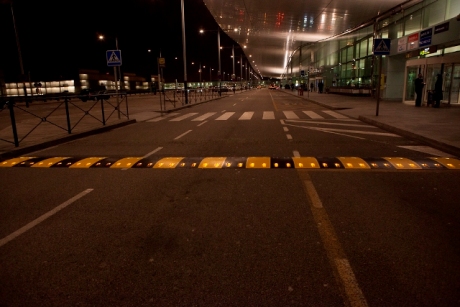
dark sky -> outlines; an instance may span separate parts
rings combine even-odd
[[[22,55],[25,73],[31,72],[32,80],[66,78],[73,77],[78,69],[95,69],[104,72],[114,69],[106,67],[105,50],[115,49],[115,36],[117,37],[123,60],[122,70],[144,76],[157,72],[156,59],[160,52],[166,60],[165,77],[167,82],[173,82],[176,77],[179,81],[183,81],[181,5],[181,0],[147,0],[113,1],[100,0],[60,1],[14,0],[13,7]],[[214,75],[218,67],[217,44],[217,32],[209,32],[203,35],[198,33],[199,28],[217,30],[217,24],[201,0],[184,0],[185,14],[187,58],[188,66],[187,71],[188,81],[199,81],[198,68],[199,63],[207,66],[202,75],[203,80],[209,79],[209,66],[215,68]],[[16,81],[20,74],[20,66],[10,5],[4,0],[0,0],[0,69],[4,74],[6,82]],[[222,52],[222,70],[228,72],[232,71],[231,48],[224,48]],[[222,32],[221,37],[221,45],[230,47],[234,42]],[[105,42],[96,39],[99,33],[109,36]],[[235,48],[235,55],[239,60],[239,54]],[[193,60],[195,65],[190,65]]]

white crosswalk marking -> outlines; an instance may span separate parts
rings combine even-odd
[[[345,120],[343,119],[352,120],[348,117],[330,110],[312,111],[305,111],[298,110],[294,111],[282,111],[286,120],[296,121],[297,120],[305,120],[309,119],[314,120],[319,120],[332,119],[338,119]],[[195,116],[199,116],[189,120],[194,121],[204,121],[219,113],[215,112],[208,112],[203,114],[195,113],[188,113],[184,114],[176,113],[172,113],[148,120],[145,122],[157,122],[169,118],[169,121],[178,122]],[[235,114],[239,116],[238,120],[250,120],[259,118],[261,117],[254,117],[257,112],[253,111],[247,111],[242,113],[236,112],[228,112],[224,110],[215,120],[224,121],[229,119]],[[279,112],[269,111],[263,111],[262,120],[273,120],[277,117],[281,117]]]
[[[264,120],[269,119],[275,119],[275,116],[273,111],[264,111],[263,114],[263,118]]]
[[[172,113],[162,116],[149,120],[146,121],[148,122],[157,122],[164,119],[174,116],[178,115],[180,113]]]
[[[290,111],[283,111],[284,115],[285,115],[286,119],[299,119],[299,117],[294,113],[296,112]]]
[[[192,120],[193,121],[203,121],[212,116],[217,113],[215,112],[209,112]]]
[[[315,112],[311,111],[303,111],[303,113],[304,113],[310,117],[310,118],[315,119],[323,119],[325,118],[321,116]]]
[[[348,119],[349,117],[343,115],[333,111],[329,110],[327,110],[323,111],[323,112],[334,117],[338,119]]]
[[[228,120],[231,116],[235,114],[235,112],[227,112],[225,113],[219,117],[215,119],[218,120]]]
[[[243,115],[237,120],[250,120],[254,114],[254,112],[244,112]]]
[[[172,121],[180,121],[187,118],[194,116],[199,113],[189,113],[184,115],[183,115],[176,118],[169,120]]]

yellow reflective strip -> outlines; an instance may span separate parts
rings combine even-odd
[[[46,168],[50,167],[55,164],[65,159],[70,158],[68,157],[52,157],[54,158],[49,158],[36,163],[31,166],[32,167],[39,167]]]
[[[11,167],[21,163],[22,162],[26,161],[30,159],[32,159],[35,157],[17,157],[12,159],[6,160],[0,163],[0,167]]]
[[[370,167],[367,162],[360,158],[356,157],[337,157],[342,163],[345,168],[356,169],[370,169]]]
[[[382,158],[386,160],[391,164],[397,169],[422,169],[422,167],[415,162],[409,159],[400,157],[384,157]]]
[[[160,160],[152,167],[154,168],[174,168],[185,158],[183,157],[168,157]]]
[[[198,168],[222,168],[224,163],[226,159],[226,157],[207,157],[202,160],[199,165]]]
[[[437,162],[450,169],[460,169],[460,160],[453,158],[432,157],[431,157],[430,159],[431,159]]]
[[[88,168],[99,161],[104,159],[107,157],[88,157],[90,158],[85,158],[69,166],[69,168]]]
[[[320,168],[319,164],[316,158],[312,157],[293,157],[294,167],[297,168]]]
[[[135,163],[142,159],[142,157],[128,157],[119,160],[113,163],[110,167],[111,168],[128,168],[132,167]]]
[[[246,164],[246,168],[270,168],[271,166],[271,158],[269,157],[248,157],[247,160]]]

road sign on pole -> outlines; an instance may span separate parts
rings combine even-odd
[[[107,50],[106,52],[107,66],[111,67],[114,66],[120,66],[122,65],[121,50]]]
[[[391,40],[389,39],[374,39],[374,51],[373,49],[374,55],[389,55],[390,53],[390,48]]]

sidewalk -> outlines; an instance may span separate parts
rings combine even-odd
[[[380,101],[377,115],[377,102],[375,98],[369,97],[358,97],[345,95],[305,92],[302,98],[331,109],[343,114],[397,134],[423,142],[435,148],[455,156],[460,157],[460,106],[449,106],[443,103],[440,108],[435,108],[423,106],[418,108],[413,105],[405,104],[401,102],[387,101]],[[296,92],[285,91],[297,96]]]
[[[301,98],[378,127],[425,143],[437,149],[455,156],[460,157],[460,130],[458,126],[460,122],[460,106],[451,106],[443,105],[439,108],[423,107],[419,108],[399,102],[380,101],[379,112],[377,117],[377,101],[371,97],[358,97],[334,94],[324,94],[305,92]],[[139,96],[129,96],[128,100],[129,110],[129,118],[114,118],[104,126],[97,122],[82,123],[71,135],[49,124],[43,126],[40,131],[32,133],[20,143],[19,148],[14,145],[0,140],[0,159],[15,157],[75,139],[102,132],[126,125],[160,116],[166,111],[161,108],[159,95],[141,95]],[[183,106],[180,102],[176,102],[175,109],[172,102],[166,102],[166,110],[172,111],[220,98],[215,97],[211,99],[198,99],[189,101],[189,105]],[[6,138],[11,139],[11,126],[0,129],[0,138]],[[298,98],[296,91],[282,90]],[[3,113],[2,121],[10,120]],[[27,123],[17,123],[23,125]]]

